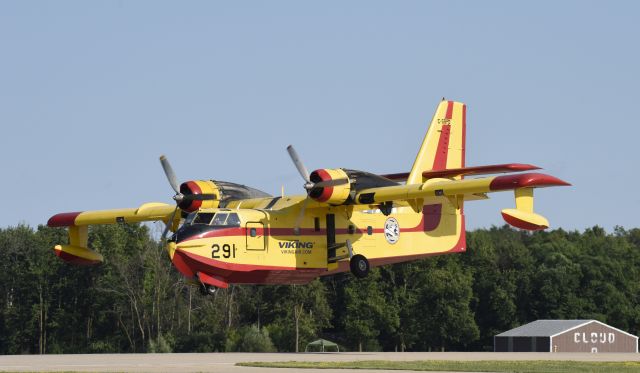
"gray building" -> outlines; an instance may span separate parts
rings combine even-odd
[[[494,351],[499,352],[587,352],[591,353],[606,352],[638,352],[638,337],[595,320],[537,320],[494,336]]]

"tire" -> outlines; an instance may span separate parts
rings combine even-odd
[[[205,284],[201,284],[200,287],[200,292],[203,296],[207,296],[214,295],[217,290],[218,289],[214,286]]]
[[[367,276],[370,270],[370,265],[368,260],[362,255],[358,254],[353,256],[350,260],[350,267],[351,271],[355,277],[359,278],[363,278]]]

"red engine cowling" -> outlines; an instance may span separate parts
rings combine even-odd
[[[182,210],[188,212],[193,212],[203,208],[215,208],[219,206],[220,200],[220,191],[214,182],[199,180],[197,181],[189,181],[185,182],[180,185],[180,191],[186,198],[178,203],[178,207]],[[187,198],[190,196],[196,195],[200,195],[203,194],[212,194],[217,195],[215,199],[200,200]]]
[[[319,202],[326,202],[332,205],[339,205],[345,203],[349,198],[351,191],[351,185],[347,173],[341,169],[319,169],[314,171],[310,175],[310,181],[315,184],[320,182],[337,181],[335,185],[316,187],[310,189],[308,193],[309,197]]]

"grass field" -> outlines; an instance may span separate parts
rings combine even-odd
[[[426,360],[424,361],[363,361],[341,362],[298,362],[294,361],[284,362],[258,362],[236,363],[239,366],[286,368],[345,369],[369,369],[429,371],[478,372],[509,372],[536,373],[540,372],[551,373],[577,372],[612,373],[640,372],[640,362],[594,362],[572,361],[551,361],[547,360],[539,361],[457,361],[435,360]]]

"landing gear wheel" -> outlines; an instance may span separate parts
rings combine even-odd
[[[370,270],[370,265],[368,260],[362,255],[358,254],[353,256],[350,260],[350,268],[355,277],[359,278],[363,278],[367,276]]]
[[[214,295],[217,290],[217,287],[211,285],[205,284],[201,284],[200,287],[200,293],[205,296],[212,295]]]

